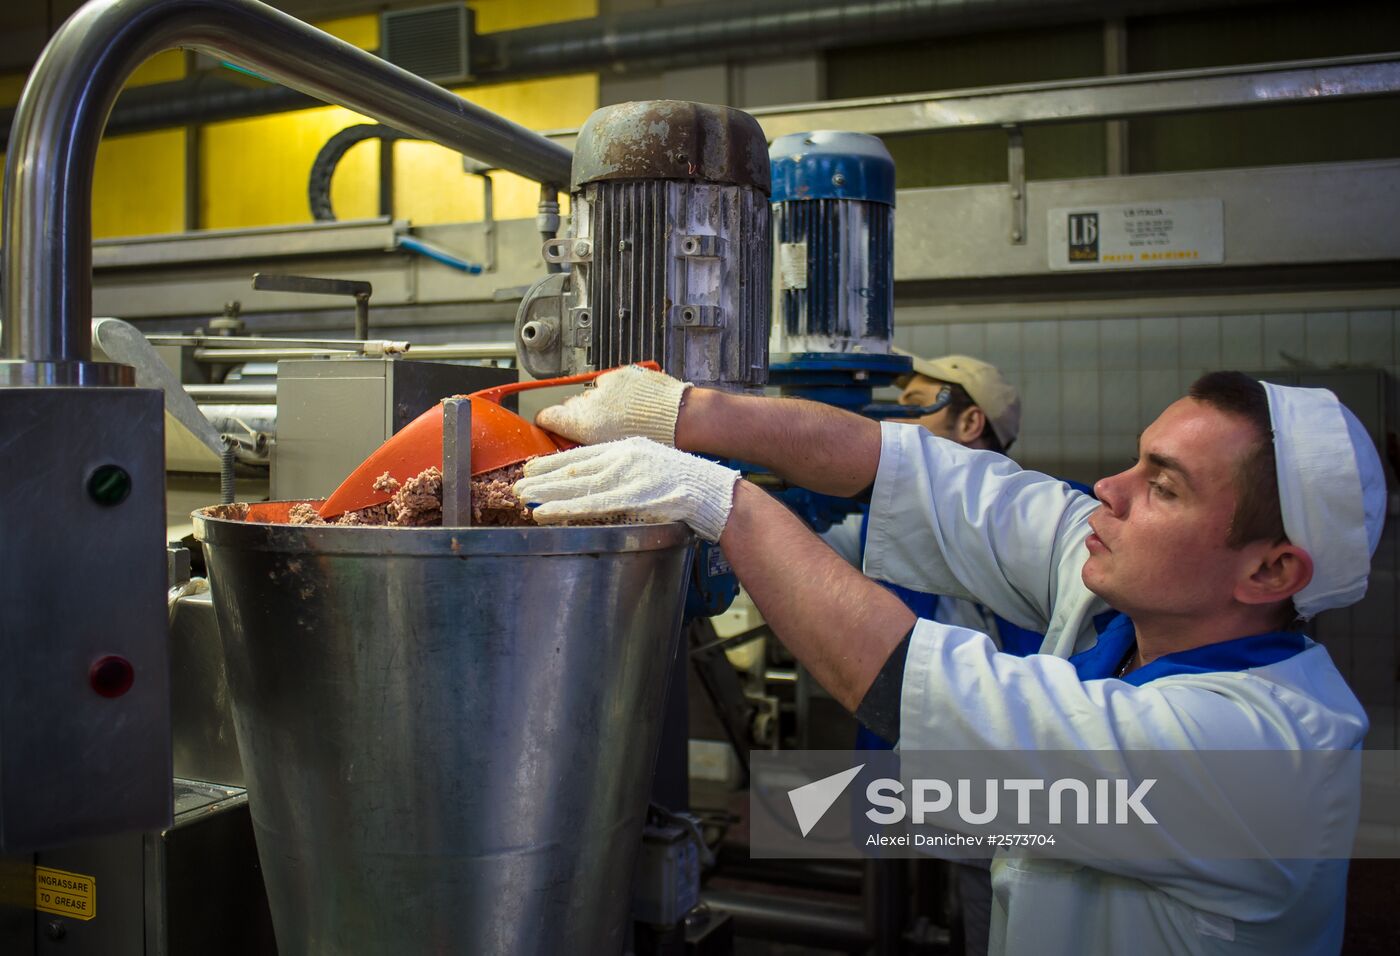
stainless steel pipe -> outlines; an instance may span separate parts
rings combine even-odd
[[[196,512],[225,652],[235,725],[280,953],[284,956],[621,953],[630,916],[631,879],[648,799],[668,669],[676,651],[692,540],[681,524],[566,528],[389,528],[288,526],[222,519]]]
[[[98,143],[122,84],[149,56],[177,46],[209,53],[331,103],[346,106],[400,130],[461,152],[488,164],[556,185],[569,182],[571,155],[567,149],[381,59],[254,0],[91,0],[61,26],[34,66],[15,115],[7,158],[3,218],[4,326],[0,384],[105,384],[113,379],[91,360],[92,181]]]

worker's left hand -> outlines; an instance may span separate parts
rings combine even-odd
[[[524,466],[524,477],[514,485],[514,494],[532,507],[535,520],[541,524],[555,524],[580,519],[613,516],[652,521],[683,521],[707,541],[716,542],[725,528],[732,505],[734,484],[739,478],[739,472],[643,438],[631,438],[530,459]]]
[[[598,377],[591,388],[559,405],[545,408],[536,416],[536,423],[543,428],[582,444],[591,445],[636,436],[649,438],[664,445],[674,446],[677,420],[684,393],[692,385],[662,373],[633,365],[610,371]]]

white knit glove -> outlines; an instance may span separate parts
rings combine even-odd
[[[562,523],[577,519],[613,516],[650,521],[683,521],[708,542],[716,542],[725,528],[732,505],[734,484],[740,478],[739,472],[643,438],[636,437],[530,459],[524,466],[525,477],[514,484],[515,496],[532,507],[535,520],[541,524]]]
[[[665,374],[636,366],[628,366],[600,376],[590,388],[562,404],[545,408],[536,416],[536,423],[543,428],[582,444],[594,444],[635,436],[644,437],[668,446],[674,446],[676,424],[683,393],[692,385]]]

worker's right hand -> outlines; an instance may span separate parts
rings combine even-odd
[[[691,383],[680,381],[668,375],[635,366],[629,366],[601,375],[591,387],[562,404],[545,408],[535,417],[538,426],[581,444],[593,444],[640,436],[674,448],[676,424],[683,395]]]

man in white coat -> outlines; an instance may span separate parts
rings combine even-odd
[[[1323,649],[1287,626],[1324,609],[1349,605],[1362,597],[1384,516],[1384,480],[1376,450],[1355,418],[1328,391],[1263,385],[1235,372],[1206,376],[1144,431],[1134,467],[1096,484],[1097,501],[995,454],[965,449],[908,424],[879,424],[817,403],[727,395],[633,368],[601,377],[595,389],[539,415],[543,426],[593,446],[530,461],[516,489],[542,523],[617,514],[682,521],[720,546],[773,631],[835,698],[906,750],[1343,750],[1359,747],[1368,725],[1363,711]],[[1345,860],[1194,861],[1111,864],[1001,857],[993,868],[992,953],[1335,953],[1341,945]],[[677,449],[756,462],[796,484],[834,495],[872,494],[867,574],[914,589],[975,599],[1017,624],[1047,633],[1046,653],[1019,658],[1003,654],[980,632],[923,620],[828,549],[783,506],[730,470]],[[1318,816],[1343,829],[1355,826],[1355,794],[1342,794]]]

